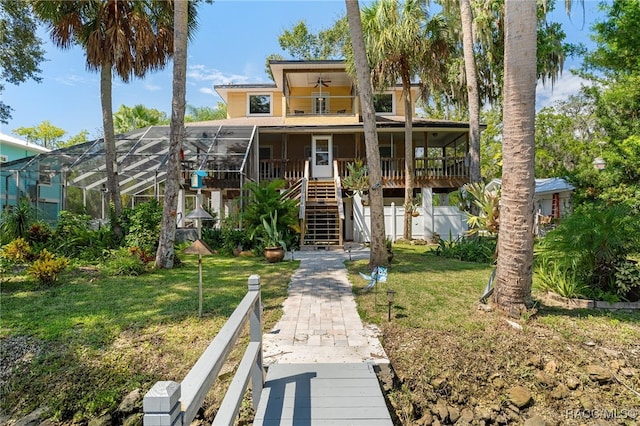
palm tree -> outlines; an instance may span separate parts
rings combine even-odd
[[[373,101],[373,93],[370,80],[370,70],[366,52],[358,0],[345,0],[352,47],[362,111],[365,140],[366,155],[369,174],[371,221],[371,249],[369,266],[373,267],[388,264],[386,245],[386,238],[384,222],[384,210],[382,188],[381,184],[382,175],[376,130],[376,122]]]
[[[117,220],[122,209],[119,186],[112,106],[112,71],[126,82],[133,76],[142,77],[150,70],[160,69],[166,64],[173,52],[173,36],[172,9],[174,2],[148,0],[140,1],[108,0],[104,1],[82,0],[67,1],[35,0],[34,7],[36,14],[48,25],[52,40],[59,48],[68,48],[76,44],[85,49],[87,69],[100,72],[100,84],[103,121],[107,187]],[[121,231],[116,219],[112,224],[117,235]]]
[[[410,206],[413,202],[414,176],[414,160],[412,135],[413,107],[411,88],[411,81],[414,76],[419,74],[439,79],[437,73],[426,73],[420,72],[434,62],[442,62],[448,51],[448,44],[439,19],[427,20],[427,0],[405,0],[401,8],[399,0],[380,0],[363,10],[362,23],[369,62],[372,66],[371,79],[375,89],[380,91],[393,86],[400,80],[402,84],[405,115],[405,195],[404,206]],[[411,240],[411,210],[405,207],[404,238]]]
[[[471,183],[481,182],[480,159],[480,102],[478,90],[478,83],[477,70],[473,45],[474,40],[473,33],[473,17],[470,0],[460,0],[460,12],[462,28],[464,61],[465,65],[466,84],[468,99],[469,111],[470,151],[469,149],[470,163],[470,179]]]
[[[515,315],[532,305],[531,293],[533,257],[534,163],[535,144],[534,137],[536,71],[536,3],[522,0],[506,0],[505,7],[504,93],[503,144],[503,171],[499,237],[498,242],[498,261],[495,281],[494,302],[503,309]]]
[[[186,74],[189,12],[187,1],[176,1],[174,9],[174,53],[173,76],[172,110],[170,128],[170,140],[163,206],[163,216],[161,226],[161,230],[155,263],[156,267],[169,269],[173,267],[175,259],[176,214],[179,190],[180,156],[185,129],[184,122],[186,103]]]

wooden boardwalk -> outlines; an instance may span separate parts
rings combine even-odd
[[[253,425],[260,426],[290,425],[301,426],[342,425],[392,426],[393,424],[372,364],[368,363],[339,363],[335,364],[275,364],[270,366],[267,375],[267,379]]]

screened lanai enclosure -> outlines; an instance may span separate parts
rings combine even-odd
[[[3,164],[0,173],[1,179],[2,209],[12,207],[21,199],[28,199],[37,212],[38,218],[53,223],[61,210],[85,212],[95,218],[105,219],[108,215],[108,200],[103,139],[99,139]],[[258,173],[257,132],[255,126],[195,125],[186,126],[181,155],[181,194],[178,209],[178,225],[182,226],[182,217],[195,207],[197,192],[202,192],[202,202],[218,211],[232,207],[223,204],[235,200],[240,203],[240,189],[246,180],[256,179]],[[117,174],[124,206],[133,206],[137,203],[162,198],[167,172],[169,144],[169,126],[153,126],[116,136]]]

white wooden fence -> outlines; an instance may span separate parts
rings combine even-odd
[[[238,414],[241,403],[250,378],[252,382],[252,399],[254,410],[258,405],[264,384],[264,375],[262,353],[262,330],[260,280],[259,275],[251,275],[248,280],[248,293],[181,383],[170,381],[159,381],[143,396],[144,426],[162,426],[189,425],[192,421],[213,384],[248,320],[250,324],[250,342],[240,363],[214,420],[212,425],[233,425]]]

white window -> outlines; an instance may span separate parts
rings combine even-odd
[[[263,116],[272,115],[273,111],[272,98],[271,94],[265,93],[259,94],[248,94],[247,111],[247,115],[250,116],[259,115]]]
[[[373,101],[374,99],[374,107],[376,114],[381,115],[393,115],[395,112],[395,97],[393,92],[386,93],[374,94]]]

